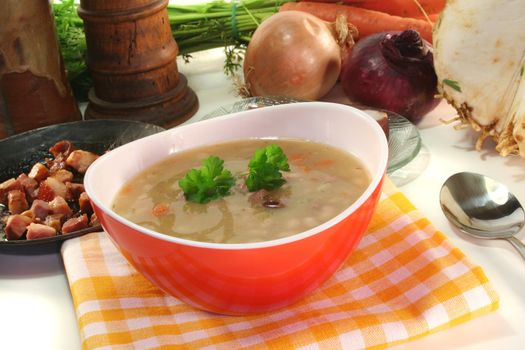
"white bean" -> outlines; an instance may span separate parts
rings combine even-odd
[[[295,234],[299,232],[297,231],[286,230],[282,232],[277,235],[276,238],[282,238],[290,236]]]
[[[307,217],[303,219],[304,223],[310,228],[318,225],[319,224],[318,220],[317,220],[313,217]]]
[[[274,224],[273,220],[265,219],[267,220],[263,220],[260,224],[261,227],[265,227],[266,228],[272,226]]]
[[[329,205],[324,205],[319,212],[320,213],[320,217],[324,220],[331,218],[335,213],[335,209],[334,207]]]
[[[300,225],[300,220],[297,218],[290,218],[292,219],[288,219],[288,220],[285,227],[289,229],[295,229],[299,227]]]
[[[325,191],[330,188],[331,184],[329,183],[324,183],[320,185],[319,185],[317,189],[317,192],[318,190],[320,192]]]

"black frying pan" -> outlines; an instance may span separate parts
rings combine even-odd
[[[47,150],[59,140],[70,140],[76,148],[90,151],[98,154],[102,154],[107,151],[129,142],[165,130],[159,126],[135,121],[121,120],[90,120],[52,125],[18,134],[8,138],[0,140],[0,183],[23,172],[27,173],[36,162],[41,162],[46,158],[51,158],[52,156]],[[89,232],[99,231],[101,227],[91,227],[65,235],[33,240],[25,240],[7,241],[0,239],[0,253],[21,254],[40,254],[57,252],[63,240],[80,236]]]

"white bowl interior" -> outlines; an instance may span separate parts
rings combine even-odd
[[[388,157],[388,145],[382,130],[374,119],[357,109],[341,104],[318,102],[307,102],[267,107],[233,114],[178,127],[138,140],[115,149],[101,157],[91,165],[84,179],[86,189],[91,199],[100,207],[117,219],[130,224],[130,222],[111,212],[112,201],[121,187],[136,174],[165,158],[178,152],[207,144],[211,144],[230,140],[252,138],[300,138],[332,145],[356,156],[362,161],[372,176],[371,184],[360,198],[345,213],[362,204],[377,186],[385,173]],[[164,239],[179,239],[159,234],[132,224],[143,232],[160,236]],[[199,245],[204,242],[194,242]],[[338,220],[339,216],[333,219]]]

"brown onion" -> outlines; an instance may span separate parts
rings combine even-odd
[[[302,99],[317,99],[323,96],[335,85],[341,70],[341,48],[334,36],[334,31],[331,24],[307,13],[296,11],[288,11],[274,14],[263,22],[254,33],[246,51],[243,68],[246,85],[252,96],[283,96]]]

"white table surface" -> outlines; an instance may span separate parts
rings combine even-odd
[[[455,131],[451,125],[443,125],[437,120],[440,115],[452,115],[453,111],[446,104],[442,105],[419,126],[424,148],[412,163],[392,175],[393,179],[409,199],[458,247],[474,262],[482,266],[501,298],[500,307],[497,311],[457,326],[396,347],[396,349],[468,349],[472,350],[513,349],[522,349],[525,344],[525,261],[504,241],[480,241],[464,237],[452,228],[442,213],[437,200],[442,183],[452,174],[467,170],[486,174],[507,184],[520,200],[525,204],[525,160],[514,157],[502,158],[488,148],[480,153],[473,149],[475,137],[469,130]],[[60,253],[34,256],[0,254],[0,349],[62,349],[73,350],[81,348],[76,319]],[[191,120],[196,121],[219,106],[236,101],[233,84],[222,72],[223,57],[221,49],[198,54],[190,64],[179,63],[179,71],[188,78],[189,84],[197,94],[200,102],[199,111]]]

